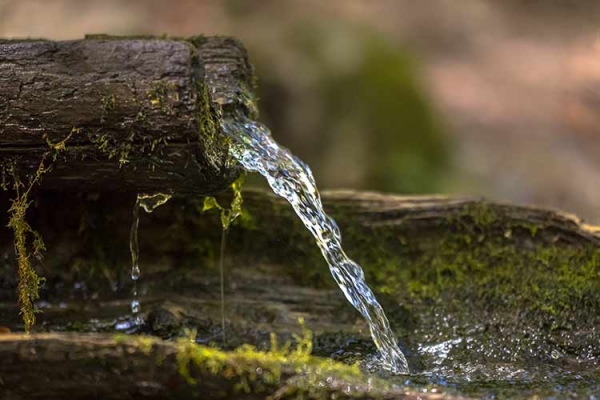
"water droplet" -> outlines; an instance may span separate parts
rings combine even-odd
[[[131,272],[131,279],[135,281],[139,279],[140,275],[140,271],[139,264],[138,266],[137,264],[133,266]]]
[[[136,299],[131,302],[131,310],[133,314],[136,314],[140,312],[140,302]]]
[[[130,321],[122,321],[115,324],[115,329],[118,330],[126,330],[130,328],[131,328],[132,325]]]

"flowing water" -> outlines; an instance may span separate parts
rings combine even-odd
[[[309,167],[285,148],[277,144],[273,139],[267,127],[238,113],[235,117],[225,119],[223,123],[224,130],[234,141],[231,147],[231,153],[247,171],[259,173],[265,177],[274,192],[289,202],[306,227],[312,234],[330,268],[332,275],[346,297],[368,322],[372,337],[379,351],[381,367],[394,373],[401,374],[409,373],[407,362],[396,342],[396,337],[381,306],[364,280],[364,273],[361,267],[347,256],[342,248],[340,232],[334,220],[324,212],[319,193],[314,179]]]
[[[226,346],[227,344],[227,340],[225,322],[225,280],[224,261],[226,242],[228,228],[223,227],[221,234],[220,250],[219,255],[220,286],[220,301],[221,321],[222,337],[223,345]]]
[[[159,194],[138,194],[133,210],[133,217],[130,235],[130,249],[132,261],[131,274],[131,278],[133,282],[131,309],[134,325],[141,325],[143,321],[140,314],[141,308],[138,297],[137,286],[137,282],[140,278],[139,257],[139,244],[138,239],[139,217],[139,210],[141,206],[147,213],[151,213],[158,207],[166,203],[172,196],[168,194],[157,193]]]

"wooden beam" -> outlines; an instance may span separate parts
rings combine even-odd
[[[228,143],[219,127],[222,113],[253,113],[252,97],[253,75],[245,49],[235,39],[216,37],[197,37],[185,40],[175,40],[155,38],[119,38],[104,36],[91,36],[83,40],[57,42],[38,40],[17,41],[11,40],[0,41],[0,168],[6,181],[15,170],[23,177],[34,173],[45,155],[47,167],[53,159],[53,171],[44,174],[42,185],[46,188],[62,190],[111,190],[122,191],[214,193],[226,188],[239,172],[228,153]]]

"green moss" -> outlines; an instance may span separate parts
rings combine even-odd
[[[252,77],[254,79],[250,86],[244,82],[240,82],[239,89],[238,98],[237,100],[243,105],[247,115],[251,119],[257,119],[259,116],[259,111],[255,91],[257,88],[256,77],[253,73]]]
[[[441,301],[476,301],[483,307],[492,309],[516,307],[555,314],[575,311],[586,298],[592,298],[599,305],[595,290],[599,290],[598,273],[600,266],[597,249],[591,245],[581,248],[563,248],[540,245],[525,251],[513,243],[505,243],[488,238],[474,242],[465,241],[463,236],[454,235],[436,240],[434,249],[426,247],[433,245],[411,242],[403,255],[364,263],[368,275],[380,291],[392,294],[406,293],[412,301],[430,302]]]
[[[218,138],[220,130],[219,115],[220,112],[212,101],[209,93],[209,89],[207,84],[201,81],[197,81],[198,105],[198,127],[202,139],[206,138],[210,144],[213,144]]]
[[[96,134],[89,136],[90,141],[95,145],[98,150],[106,155],[110,159],[116,158],[119,162],[120,167],[128,163],[130,154],[135,149],[131,139],[130,141],[116,141],[107,134]]]
[[[17,171],[13,169],[12,177],[15,196],[8,211],[9,217],[8,227],[13,230],[15,251],[17,256],[19,285],[18,286],[18,299],[20,310],[25,325],[25,329],[28,333],[35,322],[35,314],[34,301],[39,298],[39,289],[44,280],[37,275],[31,264],[31,256],[40,257],[45,248],[42,238],[29,224],[26,219],[26,213],[31,203],[29,196],[31,189],[36,185],[48,168],[45,164],[45,157],[43,157],[37,170],[26,185],[22,183]]]
[[[332,398],[332,392],[344,398],[360,398],[367,386],[367,378],[359,369],[358,364],[350,365],[311,355],[313,336],[300,319],[302,333],[294,336],[294,342],[279,344],[276,335],[271,334],[271,346],[269,350],[261,351],[250,345],[244,345],[231,351],[195,344],[195,331],[188,331],[187,336],[174,341],[174,360],[171,355],[170,343],[153,338],[139,336],[115,335],[113,339],[116,345],[138,348],[145,354],[156,358],[157,365],[164,365],[166,359],[173,360],[180,375],[188,385],[195,386],[204,383],[197,380],[201,377],[212,376],[229,381],[237,392],[260,394],[266,396],[270,393],[277,393],[277,398],[306,398],[319,399]],[[374,398],[380,393],[390,390],[391,385],[371,375],[368,379],[370,395]],[[344,387],[344,392],[340,393],[340,387]]]
[[[220,205],[215,197],[209,196],[205,197],[203,204],[202,211],[205,212],[212,209],[216,209],[220,211],[221,224],[223,230],[227,230],[230,226],[242,213],[242,205],[243,201],[241,189],[245,178],[245,173],[241,173],[237,179],[232,183],[231,187],[233,196],[229,208],[225,208]]]
[[[112,95],[105,96],[101,99],[102,109],[101,117],[100,119],[100,123],[104,123],[105,119],[105,118],[111,111],[115,109],[116,105],[116,99],[114,94],[110,94]]]
[[[95,145],[97,149],[111,159],[117,159],[121,168],[130,162],[133,155],[146,154],[146,161],[151,160],[155,154],[159,154],[163,147],[168,144],[168,136],[148,137],[143,134],[144,129],[148,128],[147,116],[157,111],[170,117],[176,113],[176,106],[180,100],[178,88],[175,82],[165,81],[157,81],[152,83],[145,94],[146,100],[139,105],[139,110],[136,115],[135,122],[131,127],[128,137],[116,140],[102,129],[88,132],[88,139]],[[101,98],[100,123],[103,124],[117,106],[117,97],[113,94],[107,94]]]
[[[483,201],[471,204],[465,207],[460,214],[460,218],[469,217],[473,220],[474,225],[482,229],[486,229],[489,228],[496,222],[500,219],[500,217],[495,209],[494,209],[487,203]]]
[[[431,219],[403,224],[401,220],[392,225],[366,226],[355,223],[356,212],[342,206],[331,209],[331,215],[339,222],[347,254],[361,264],[366,274],[367,282],[377,291],[388,295],[401,302],[414,305],[440,303],[459,305],[468,303],[470,307],[491,310],[509,310],[516,307],[531,313],[539,313],[539,320],[550,318],[565,321],[574,313],[590,314],[600,306],[600,250],[592,243],[575,244],[556,239],[556,234],[542,221],[536,224],[513,218],[505,212],[503,207],[483,202],[473,202],[457,208],[446,218]],[[306,230],[295,218],[287,204],[276,201],[269,205],[266,200],[259,208],[252,202],[246,208],[259,234],[252,234],[253,243],[244,243],[245,250],[230,251],[262,252],[262,257],[293,264],[296,259],[298,266],[291,266],[289,270],[296,280],[311,286],[334,286],[325,262]],[[275,240],[280,244],[276,249],[268,245]],[[235,246],[235,238],[231,238],[231,247]]]
[[[44,279],[38,276],[31,263],[31,257],[41,258],[42,254],[46,249],[41,235],[29,225],[26,219],[26,213],[31,203],[30,194],[32,190],[52,167],[57,158],[58,154],[66,149],[66,143],[76,134],[80,133],[79,129],[75,128],[62,140],[55,143],[50,141],[47,135],[43,136],[50,148],[42,155],[37,169],[27,176],[27,182],[23,182],[17,167],[17,163],[10,160],[4,162],[2,167],[3,183],[5,190],[12,186],[14,197],[8,210],[9,221],[7,226],[13,231],[15,252],[17,257],[19,283],[18,288],[18,301],[26,332],[29,332],[35,322],[35,312],[34,301],[39,298],[39,291]]]
[[[193,337],[179,339],[177,343],[177,356],[178,370],[188,383],[194,385],[198,383],[189,371],[192,367],[211,374],[238,380],[237,389],[246,392],[263,392],[270,388],[283,385],[283,374],[296,376],[293,389],[297,391],[314,392],[322,391],[318,382],[323,382],[326,378],[340,380],[349,383],[360,381],[364,378],[357,365],[349,365],[338,363],[332,360],[311,356],[312,346],[312,333],[303,326],[301,335],[295,335],[295,344],[287,343],[280,347],[274,334],[271,335],[271,349],[267,351],[260,351],[249,345],[242,346],[230,352],[225,352],[218,349],[195,344]]]
[[[531,237],[531,228],[511,221],[482,203],[467,207],[459,213],[457,218],[424,235],[414,232],[412,236],[403,235],[393,232],[377,235],[362,233],[359,240],[351,234],[346,236],[349,250],[361,261],[369,280],[379,291],[404,298],[409,303],[440,303],[463,304],[467,301],[472,307],[490,310],[503,310],[518,309],[545,315],[542,319],[553,318],[564,321],[576,313],[589,313],[600,306],[600,249],[592,244],[573,245],[540,241],[523,246],[526,237]],[[372,238],[365,242],[364,237]]]
[[[173,105],[178,103],[180,100],[175,82],[157,81],[152,84],[150,89],[147,91],[146,96],[150,104],[150,107],[154,109],[158,109],[163,113],[167,115],[172,115],[174,112]]]

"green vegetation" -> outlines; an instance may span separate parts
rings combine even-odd
[[[544,222],[534,223],[509,216],[502,207],[484,202],[474,202],[448,211],[446,216],[408,223],[398,220],[391,224],[367,226],[356,223],[355,219],[360,213],[338,204],[330,212],[340,225],[345,247],[349,255],[361,264],[366,274],[367,281],[375,290],[411,307],[439,304],[467,311],[472,308],[483,310],[511,310],[517,308],[541,320],[552,320],[557,326],[576,316],[593,315],[600,305],[600,249],[593,243],[571,243],[567,240],[558,240],[560,232]],[[274,200],[266,200],[259,208],[252,200],[246,207],[259,234],[253,234],[253,243],[244,242],[244,248],[231,251],[260,254],[263,258],[300,264],[290,266],[289,271],[296,279],[310,286],[334,286],[326,265],[309,235],[293,215],[287,204]],[[275,237],[280,245],[274,249],[269,245]],[[235,235],[230,242],[235,246]]]
[[[106,96],[101,99],[102,107],[102,111],[100,119],[100,123],[104,123],[105,122],[105,118],[111,111],[115,109],[116,103],[116,99],[114,94],[109,95],[111,96]]]
[[[225,352],[218,349],[195,344],[193,331],[190,338],[182,338],[177,341],[177,360],[179,373],[184,377],[189,384],[196,385],[197,381],[190,373],[191,365],[199,370],[212,375],[218,375],[228,379],[240,380],[235,388],[246,393],[254,392],[259,393],[267,391],[269,387],[283,385],[284,376],[297,376],[293,386],[288,388],[294,392],[298,391],[315,394],[324,390],[318,384],[328,378],[342,380],[347,383],[359,382],[364,378],[357,365],[350,366],[327,359],[311,356],[312,348],[312,333],[304,325],[304,321],[300,320],[303,335],[294,335],[295,344],[288,342],[280,347],[275,334],[271,334],[271,349],[267,351],[260,351],[249,345],[242,346],[230,352]]]
[[[174,114],[173,105],[176,105],[180,101],[179,96],[175,82],[168,82],[160,81],[158,82],[154,82],[146,94],[146,95],[151,107],[159,110],[166,115],[170,115]]]
[[[212,209],[216,209],[220,211],[221,224],[223,230],[227,230],[233,221],[242,214],[242,206],[243,200],[241,190],[245,177],[244,172],[232,183],[231,187],[233,195],[229,209],[222,207],[218,202],[215,197],[209,196],[205,197],[204,200],[202,210],[204,212]]]
[[[39,290],[45,279],[38,276],[31,263],[31,256],[40,258],[45,248],[44,242],[38,232],[34,230],[26,220],[26,213],[31,203],[30,192],[42,178],[44,174],[50,170],[59,152],[64,151],[66,147],[66,142],[75,134],[80,132],[74,128],[61,142],[53,143],[45,136],[46,141],[50,150],[44,153],[36,170],[28,178],[27,183],[23,182],[15,164],[8,163],[3,165],[4,173],[8,172],[12,181],[12,187],[15,196],[12,200],[8,212],[9,218],[8,227],[13,230],[15,251],[17,256],[19,284],[18,289],[18,299],[20,310],[25,325],[25,329],[28,333],[35,322],[35,314],[34,301],[39,298]],[[52,158],[50,162],[46,162],[48,158]],[[7,185],[4,177],[3,184]]]
[[[30,256],[40,257],[45,248],[42,238],[35,230],[33,230],[26,220],[26,212],[31,202],[29,199],[29,193],[33,187],[47,170],[43,159],[40,163],[39,167],[33,178],[29,181],[27,187],[22,183],[17,173],[13,173],[13,188],[16,194],[8,211],[9,215],[9,220],[8,227],[13,230],[15,251],[17,255],[19,284],[18,291],[18,298],[21,314],[25,325],[25,329],[28,333],[35,322],[35,316],[34,301],[39,298],[39,289],[43,281],[36,273],[31,264]],[[33,239],[33,249],[31,253],[28,237]]]
[[[156,357],[156,364],[162,366],[174,362],[180,375],[188,385],[195,386],[203,383],[198,378],[207,379],[211,376],[231,382],[235,392],[262,394],[275,393],[281,398],[328,398],[332,391],[338,391],[329,386],[342,383],[345,389],[344,397],[352,398],[360,394],[358,387],[365,387],[365,377],[356,365],[349,365],[311,355],[313,338],[311,331],[304,326],[304,321],[300,318],[301,333],[293,337],[293,342],[288,341],[280,346],[276,334],[271,334],[271,346],[269,350],[261,351],[250,345],[244,345],[231,351],[224,351],[217,348],[195,344],[195,331],[188,331],[185,337],[178,338],[175,343],[174,360],[171,354],[171,345],[155,338],[139,336],[115,335],[114,340],[115,344],[129,347],[133,346],[149,357]],[[389,384],[370,376],[371,393],[379,393],[389,389]]]

